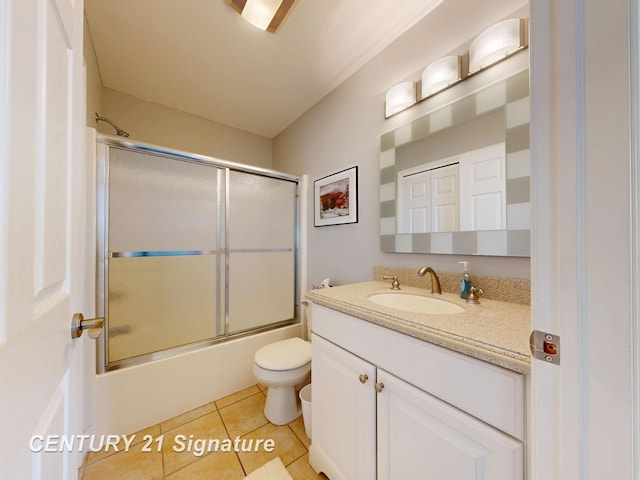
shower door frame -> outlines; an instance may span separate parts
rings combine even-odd
[[[233,339],[271,330],[301,321],[300,308],[301,286],[301,188],[305,185],[302,177],[272,170],[232,162],[192,153],[165,148],[141,142],[135,142],[111,135],[98,134],[96,138],[96,185],[97,189],[96,202],[97,265],[96,274],[96,309],[97,315],[104,318],[104,333],[98,341],[96,351],[96,369],[98,374],[173,356]],[[216,255],[219,259],[216,263],[217,294],[216,311],[216,336],[194,342],[111,362],[108,361],[108,332],[109,326],[108,303],[108,259],[126,256],[119,254],[113,255],[109,251],[108,239],[109,225],[109,152],[112,147],[167,158],[172,160],[209,166],[217,169],[217,201],[216,250],[198,253]],[[229,248],[229,180],[231,170],[295,183],[294,226],[294,239],[293,248],[294,260],[294,302],[292,318],[233,333],[229,333],[229,259],[234,250]],[[220,295],[224,295],[223,308],[221,313]],[[283,251],[268,249],[268,251]]]

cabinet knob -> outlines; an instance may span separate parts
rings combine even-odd
[[[359,375],[359,379],[360,383],[365,384],[368,379],[368,375],[364,374],[360,374],[362,375]]]
[[[384,384],[380,382],[377,382],[375,385],[375,389],[377,393],[380,393],[384,387]]]

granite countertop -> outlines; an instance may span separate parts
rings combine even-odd
[[[431,296],[430,290],[409,286],[401,286],[401,291],[391,291],[390,282],[371,281],[309,291],[305,294],[307,300],[385,327],[508,369],[516,372],[525,374],[530,371],[530,353],[529,346],[530,322],[530,306],[480,298],[480,305],[469,305],[456,294],[446,292],[437,297],[463,307],[465,312],[454,314],[428,314],[408,312],[376,304],[367,298],[373,294],[382,293],[413,294]]]

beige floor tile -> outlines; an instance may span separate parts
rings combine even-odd
[[[165,478],[168,480],[240,480],[244,478],[244,472],[236,454],[233,452],[213,452],[209,454],[173,474]]]
[[[201,450],[209,450],[209,440],[221,442],[229,437],[228,436],[218,412],[216,411],[198,418],[163,434],[164,441],[162,450],[164,463],[164,471],[166,476],[202,458]],[[175,436],[183,436],[181,440]],[[188,442],[191,441],[191,447]]]
[[[133,440],[130,446],[136,445],[144,441],[148,441],[150,437],[156,438],[160,433],[160,429],[159,425],[154,425],[156,426],[149,427],[133,434]],[[87,464],[93,463],[107,457],[117,453],[113,448],[109,447],[95,452],[88,452],[85,460]],[[118,444],[118,451],[123,451],[125,447],[125,443],[121,436],[121,438]],[[128,438],[131,438],[131,435],[127,435]]]
[[[159,424],[151,427],[146,428],[140,431],[135,433],[135,438],[133,442],[134,445],[144,441],[147,441],[150,436],[155,438],[155,437],[159,436],[161,432],[160,426]]]
[[[88,452],[87,455],[86,463],[89,464],[99,461],[116,453],[111,449],[107,450],[102,450],[95,452]]]
[[[163,471],[163,467],[162,454],[154,449],[150,451],[142,451],[145,444],[141,443],[127,451],[123,451],[100,460],[86,466],[84,473],[83,480],[160,480],[164,478]]]
[[[217,408],[214,402],[212,402],[172,418],[161,423],[160,426],[162,432],[166,432],[200,417],[216,411]]]
[[[268,421],[263,413],[266,398],[262,393],[258,393],[249,397],[232,404],[219,410],[220,414],[230,436],[233,440],[237,436],[242,436],[268,423]]]
[[[252,386],[215,401],[215,403],[219,409],[223,408],[248,397],[261,392],[257,385]]]
[[[84,466],[78,473],[83,480],[120,479],[150,480],[155,479],[178,480],[207,480],[212,479],[239,480],[268,461],[279,455],[295,480],[310,479],[327,479],[324,475],[317,476],[309,464],[307,450],[311,442],[305,434],[303,418],[299,417],[287,426],[274,426],[268,422],[263,413],[266,397],[267,388],[259,384],[248,388],[143,430],[136,432],[133,446],[129,452],[97,452],[88,454]],[[243,437],[245,449],[250,441],[273,439],[275,443],[274,452],[266,452],[261,444],[257,451],[245,452],[216,452],[213,443],[210,452],[198,456],[198,447],[202,447],[202,442],[213,440],[221,442],[228,438],[233,442],[236,437]],[[157,451],[158,443],[141,443],[150,437],[156,439],[162,436],[162,452]],[[188,446],[189,439],[193,442],[190,451],[176,452],[173,447]],[[182,445],[175,439],[175,435],[183,435]],[[153,450],[148,452],[141,451],[145,445]]]
[[[269,423],[241,438],[245,439],[262,440],[272,439],[275,443],[275,447],[273,452],[267,452],[262,446],[257,451],[245,452],[239,452],[238,455],[245,470],[248,474],[279,455],[285,467],[307,453],[305,448],[288,426],[276,426]]]
[[[308,454],[306,454],[287,466],[287,470],[294,480],[305,480],[328,479],[323,473],[317,474],[310,465],[308,459]]]
[[[311,441],[307,436],[302,415],[295,420],[289,423],[288,425],[293,431],[308,451]]]

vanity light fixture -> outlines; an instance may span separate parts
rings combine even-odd
[[[462,80],[462,57],[455,55],[451,55],[439,59],[426,67],[422,74],[421,83],[421,99],[425,99],[445,89]]]
[[[385,119],[450,87],[470,77],[476,73],[505,59],[528,46],[526,28],[527,23],[525,19],[514,18],[501,21],[488,28],[481,33],[471,42],[468,52],[462,55],[451,55],[438,59],[425,68],[416,91],[416,84],[412,82],[403,82],[387,90],[385,108]],[[244,1],[242,0],[227,0],[231,1]]]
[[[247,21],[259,29],[275,33],[283,21],[296,0],[227,0],[227,2]]]
[[[416,102],[416,88],[414,82],[403,82],[392,87],[386,92],[385,111],[385,119],[415,104]]]
[[[469,74],[475,73],[480,70],[503,60],[521,49],[527,46],[525,31],[525,21],[522,19],[508,19],[497,23],[488,28],[481,33],[474,39],[469,48]]]

